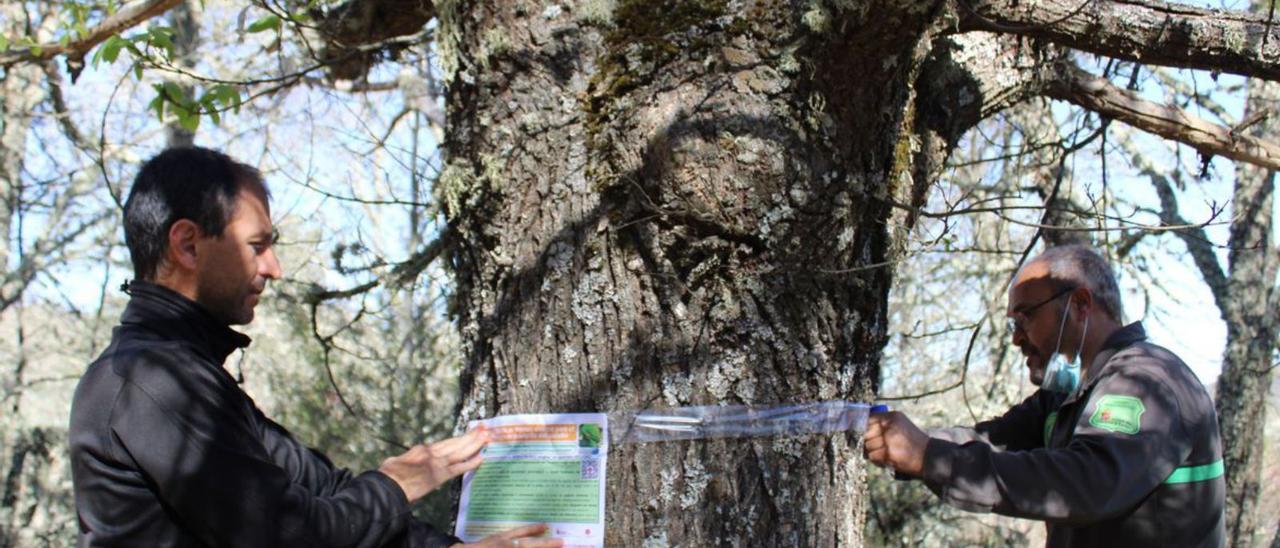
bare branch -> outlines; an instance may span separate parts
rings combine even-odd
[[[35,48],[16,48],[4,53],[0,53],[0,66],[9,66],[18,62],[47,60],[62,54],[68,56],[68,66],[82,65],[84,55],[94,47],[111,36],[158,16],[181,3],[183,0],[144,0],[125,7],[108,17],[81,37],[66,44],[45,44]]]
[[[365,293],[388,282],[397,285],[403,285],[416,279],[420,273],[453,244],[455,237],[455,231],[447,225],[435,240],[429,243],[402,262],[397,264],[387,275],[345,290],[328,290],[321,288],[316,288],[303,297],[304,302],[313,306],[325,301],[347,298]]]
[[[57,121],[64,133],[73,144],[87,153],[95,150],[95,146],[87,139],[75,123],[68,108],[63,91],[62,78],[53,62],[47,62],[44,66],[46,75],[48,79],[49,89],[51,99]]]
[[[61,234],[44,237],[36,241],[28,252],[24,253],[17,267],[0,277],[0,313],[16,303],[40,272],[45,272],[52,266],[62,263],[66,258],[60,254],[69,245],[98,224],[112,217],[112,211],[100,211],[73,229]]]
[[[982,30],[1015,34],[1044,40],[1099,55],[1149,64],[1227,72],[1280,81],[1280,26],[1269,24],[1265,16],[1241,12],[1203,9],[1155,0],[1073,0],[1065,2],[1027,2],[1016,0],[957,0],[960,5],[960,31]]]
[[[1219,208],[1212,211],[1208,220],[1197,223],[1185,222],[1173,224],[1150,225],[1138,223],[1129,223],[1124,226],[1108,227],[1089,227],[1054,225],[1027,222],[1005,216],[1002,212],[995,213],[1004,220],[1012,224],[1045,230],[1069,231],[1074,232],[1123,232],[1136,229],[1151,232],[1163,232],[1170,231],[1176,233],[1191,230],[1203,230],[1204,227],[1230,224],[1230,220],[1222,221],[1215,220],[1224,212]]]
[[[1231,128],[1215,124],[1176,108],[1144,100],[1135,93],[1117,87],[1104,78],[1095,76],[1071,64],[1062,63],[1045,91],[1047,96],[1066,101],[1156,135],[1188,145],[1205,155],[1216,155],[1273,169],[1280,169],[1280,147],[1270,142],[1234,132]]]
[[[1226,277],[1214,251],[1213,246],[1202,226],[1189,226],[1181,230],[1173,231],[1185,244],[1203,278],[1213,295],[1219,309],[1224,310],[1230,298],[1227,287]],[[1160,216],[1163,223],[1172,226],[1189,224],[1181,216],[1174,192],[1167,177],[1157,172],[1150,166],[1141,166],[1141,172],[1149,178],[1159,197],[1162,209]]]

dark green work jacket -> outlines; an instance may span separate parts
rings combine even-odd
[[[1212,400],[1191,370],[1170,351],[1149,343],[1140,323],[1133,323],[1110,336],[1079,388],[1069,396],[1039,390],[1001,416],[967,429],[933,430],[925,455],[924,482],[945,501],[959,508],[1047,521],[1048,546],[1122,546],[1132,548],[1151,546],[1224,546],[1224,478],[1218,423]]]

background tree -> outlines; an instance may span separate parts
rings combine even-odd
[[[1227,326],[1227,343],[1217,387],[1216,402],[1222,434],[1228,493],[1226,517],[1228,532],[1235,546],[1260,545],[1269,530],[1258,522],[1258,503],[1261,492],[1267,401],[1276,360],[1277,310],[1280,300],[1275,286],[1280,253],[1273,240],[1274,170],[1243,164],[1238,167],[1231,204],[1230,235],[1226,244],[1227,268],[1222,267],[1214,241],[1203,228],[1172,232],[1184,243]],[[1250,81],[1245,119],[1258,119],[1247,131],[1254,136],[1276,135],[1280,125],[1270,114],[1276,112],[1280,89],[1270,82]],[[1183,184],[1179,173],[1169,174],[1150,165],[1142,166],[1160,198],[1162,221],[1170,225],[1187,224],[1179,209],[1173,184]]]

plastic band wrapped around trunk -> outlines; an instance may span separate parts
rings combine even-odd
[[[791,436],[865,430],[868,414],[889,410],[887,406],[837,400],[807,403],[764,406],[733,405],[723,406],[696,406],[625,412],[609,412],[610,440],[613,444],[638,443],[734,437],[760,437]]]

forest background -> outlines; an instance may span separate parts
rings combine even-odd
[[[255,344],[227,362],[263,411],[343,466],[366,470],[407,444],[449,436],[469,412],[464,398],[469,344],[467,305],[474,281],[459,290],[456,217],[483,197],[466,186],[531,176],[525,165],[486,155],[465,175],[444,154],[458,107],[447,104],[451,84],[473,72],[524,64],[513,36],[492,28],[464,43],[439,22],[459,2],[382,1],[398,11],[375,33],[352,22],[378,16],[375,0],[5,1],[0,4],[0,193],[0,263],[0,546],[72,546],[77,532],[65,443],[70,396],[83,367],[104,347],[126,298],[117,288],[132,276],[120,226],[120,203],[140,162],[165,147],[194,143],[217,148],[262,169],[271,187],[285,278],[273,285],[248,332]],[[882,336],[871,355],[875,395],[929,426],[967,424],[997,414],[1033,391],[1003,323],[1005,284],[1021,262],[1050,243],[1085,242],[1097,246],[1119,266],[1128,320],[1144,320],[1154,340],[1183,356],[1233,420],[1257,424],[1241,431],[1251,469],[1233,482],[1233,546],[1280,546],[1280,482],[1280,426],[1275,365],[1276,248],[1272,164],[1238,150],[1247,137],[1277,142],[1276,86],[1241,75],[1143,64],[1067,49],[1057,54],[1108,83],[1133,105],[1163,105],[1230,133],[1227,142],[1188,137],[1191,122],[1168,134],[1117,113],[1113,104],[1037,96],[1001,106],[959,135],[944,163],[927,172],[918,204],[902,204],[888,222],[903,234],[884,258],[830,274],[856,279],[866,268],[891,274]],[[866,503],[845,518],[859,533],[844,543],[876,546],[1025,545],[1044,538],[1041,524],[949,509],[918,483],[895,482],[875,469],[855,474]],[[620,0],[546,2],[518,14],[545,24],[588,29],[612,40],[643,40],[643,29],[629,28],[635,7]],[[722,401],[749,400],[735,376],[758,365],[739,355],[704,381],[664,374],[659,386],[667,405],[696,402],[703,388]],[[659,480],[686,501],[720,496],[696,470],[685,468]],[[798,2],[797,15],[814,33],[844,16],[844,2]],[[771,150],[725,131],[717,142],[742,164],[764,161]],[[648,530],[627,540],[648,546],[714,544],[713,537]],[[530,110],[511,117],[514,132],[542,133],[556,123],[553,112]],[[449,492],[440,492],[418,508],[422,516],[444,526],[451,520]],[[771,84],[750,74],[733,82],[745,93],[767,93]],[[1267,14],[1271,6],[1229,1],[1204,7]],[[1225,361],[1250,380],[1218,391]],[[751,3],[708,2],[733,15]],[[668,282],[677,286],[703,275],[696,267]],[[724,46],[706,67],[741,54]],[[1045,49],[1033,36],[1016,45],[1031,52]],[[1053,24],[1095,8],[1088,1]],[[659,2],[676,20],[689,11]],[[522,389],[540,390],[536,379],[517,381]],[[747,268],[726,258],[722,269]]]

